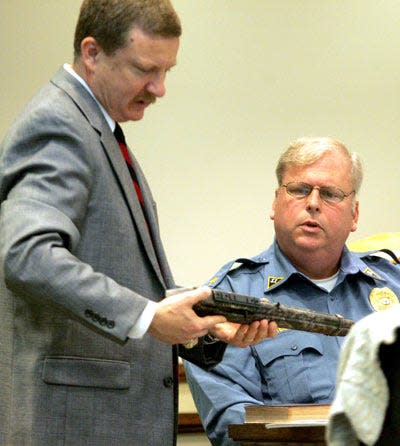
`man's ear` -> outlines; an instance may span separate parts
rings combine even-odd
[[[351,232],[355,232],[357,230],[357,226],[359,215],[359,201],[355,201],[353,205],[352,214],[353,212],[353,221],[351,229]]]
[[[83,39],[81,43],[81,58],[83,62],[87,69],[93,69],[98,59],[101,49],[95,38],[88,36]]]
[[[276,203],[278,192],[278,190],[275,190],[275,195],[274,199],[272,203],[272,208],[269,215],[270,219],[270,220],[274,220],[275,212]]]
[[[276,197],[273,201],[271,210],[269,215],[270,219],[270,220],[274,220],[275,212]]]

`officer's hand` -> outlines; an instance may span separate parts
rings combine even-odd
[[[271,338],[276,336],[277,332],[277,324],[264,319],[265,320],[255,321],[248,325],[246,324],[240,324],[228,322],[218,324],[209,331],[215,337],[227,343],[240,347],[247,347],[251,345],[254,345],[266,338]]]

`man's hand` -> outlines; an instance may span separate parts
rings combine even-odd
[[[224,342],[240,347],[246,347],[257,343],[267,337],[275,337],[277,330],[277,326],[275,322],[269,322],[266,320],[256,321],[248,325],[228,322],[224,316],[209,316],[201,317],[197,316],[193,309],[193,305],[211,295],[211,290],[206,287],[202,287],[188,291],[178,292],[165,298],[158,303],[157,309],[148,331],[151,334],[161,341],[171,344],[181,344],[194,343],[200,337],[204,336],[209,333]]]
[[[277,324],[274,322],[270,322],[264,319],[259,321],[252,322],[250,325],[227,322],[218,324],[210,330],[210,334],[224,342],[239,347],[247,347],[251,345],[254,345],[266,338],[271,338],[276,336],[277,332]]]
[[[217,324],[226,322],[225,316],[212,316],[198,317],[192,308],[195,303],[212,295],[210,289],[203,287],[175,294],[165,298],[158,303],[157,309],[149,328],[148,332],[161,341],[171,344],[184,344],[206,335]]]

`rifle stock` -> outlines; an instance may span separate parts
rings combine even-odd
[[[279,327],[312,332],[320,333],[331,336],[346,336],[354,322],[339,315],[318,312],[301,308],[290,307],[279,303],[271,303],[266,299],[262,299],[230,292],[212,289],[212,295],[208,298],[195,304],[193,308],[197,315],[201,316],[214,315],[224,315],[228,321],[244,324],[248,324],[254,321],[265,319],[276,322]]]

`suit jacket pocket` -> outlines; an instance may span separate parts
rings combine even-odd
[[[130,366],[129,362],[91,358],[87,358],[63,356],[49,357],[44,358],[42,375],[43,381],[48,384],[53,384],[73,386],[94,387],[114,389],[128,389],[130,386]]]

